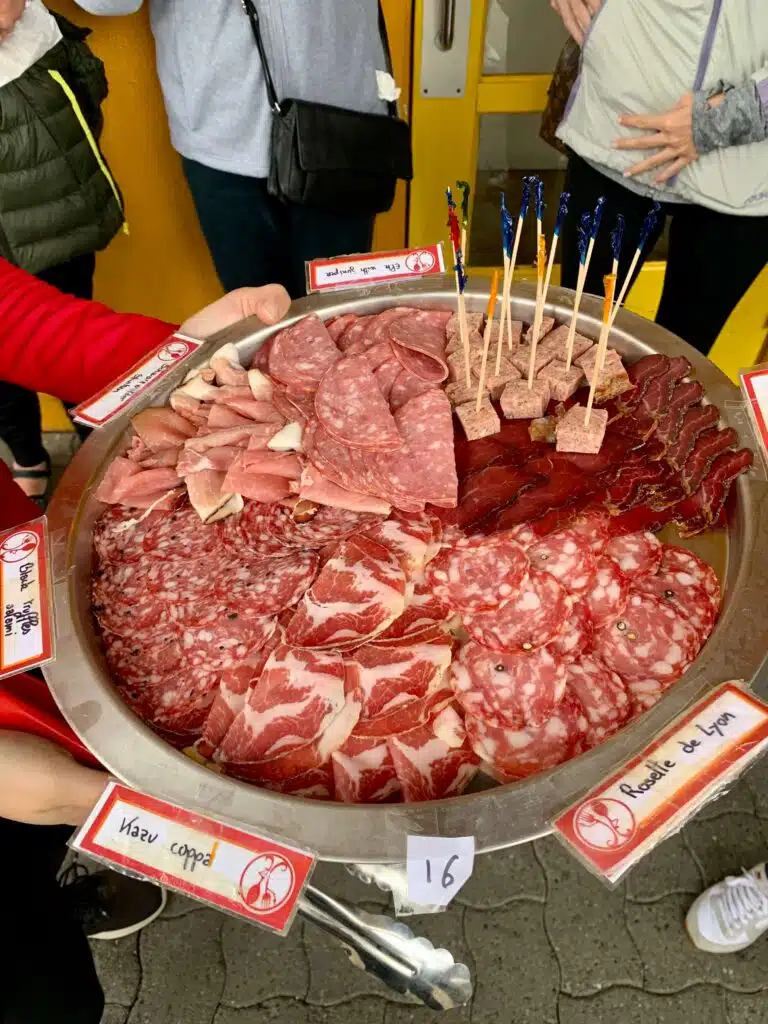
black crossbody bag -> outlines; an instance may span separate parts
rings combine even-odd
[[[357,112],[334,106],[290,98],[279,100],[268,63],[257,11],[252,0],[242,0],[242,6],[248,16],[264,74],[269,102],[273,113],[268,192],[283,201],[347,215],[370,216],[387,211],[393,203],[397,179],[412,179],[412,160],[409,126],[397,116],[396,104],[389,104],[389,116]],[[379,20],[389,73],[393,73],[382,10],[379,6]]]

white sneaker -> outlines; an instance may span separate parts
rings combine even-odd
[[[766,864],[763,863],[737,877],[728,877],[708,889],[698,897],[691,907],[686,917],[686,926],[689,936],[696,947],[709,953],[727,953],[739,951],[747,947],[768,930],[768,879],[766,875]]]

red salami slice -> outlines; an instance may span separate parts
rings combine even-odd
[[[365,535],[393,552],[399,559],[409,577],[414,577],[423,571],[432,545],[435,539],[435,519],[424,513],[407,513],[399,512],[365,531]]]
[[[221,671],[234,669],[254,650],[264,645],[276,629],[276,620],[268,615],[261,619],[244,621],[233,612],[231,620],[225,615],[209,625],[184,628],[181,637],[181,645],[185,665],[200,667],[210,671]]]
[[[360,537],[341,542],[335,556],[326,563],[313,585],[301,601],[286,631],[286,644],[306,648],[330,648],[360,644],[380,633],[402,613],[405,607],[406,577],[399,560],[386,549],[367,538]]]
[[[283,521],[290,516],[288,510],[278,503],[266,504],[249,500],[232,526],[227,527],[228,519],[222,523],[222,528],[231,530],[224,543],[228,550],[236,557],[241,559],[253,556],[259,558],[284,556],[287,552],[287,545],[281,540],[280,531]]]
[[[493,766],[503,782],[524,778],[552,768],[583,752],[588,725],[584,710],[576,697],[567,691],[552,717],[545,724],[537,728],[507,729],[496,727],[479,718],[467,715],[466,726],[468,735],[473,748],[481,760]]]
[[[462,646],[460,657],[454,662],[451,680],[457,699],[467,714],[501,727],[540,726],[550,718],[565,693],[566,677],[566,665],[546,648],[527,654],[512,654],[491,651],[473,641]]]
[[[93,543],[96,554],[102,562],[135,562],[141,559],[144,551],[143,544],[144,537],[148,529],[164,515],[160,512],[153,512],[138,521],[141,513],[121,506],[112,506],[104,511],[95,523],[93,531]]]
[[[629,590],[629,581],[613,560],[603,557],[598,561],[595,576],[585,598],[595,628],[599,628],[604,624],[622,613],[626,604]]]
[[[502,535],[462,539],[452,548],[441,550],[427,568],[427,580],[438,598],[460,613],[494,609],[516,596],[528,577],[528,563],[525,553],[518,543]]]
[[[314,550],[292,552],[282,557],[268,558],[259,563],[240,563],[227,572],[226,591],[227,600],[246,618],[274,615],[298,602],[311,585],[319,569],[319,557]]]
[[[564,629],[548,646],[548,650],[565,662],[574,661],[591,646],[594,629],[589,609],[585,601],[572,597],[568,599],[570,608]]]
[[[386,739],[351,736],[340,750],[333,753],[332,760],[336,799],[346,803],[368,803],[388,801],[399,794],[401,789]]]
[[[567,666],[567,685],[569,690],[576,695],[584,709],[588,723],[587,742],[588,747],[595,746],[619,730],[628,720],[632,713],[632,704],[622,679],[598,660],[586,655]]]
[[[361,317],[355,316],[354,321],[349,324],[337,340],[337,346],[342,352],[346,353],[364,334],[368,323],[372,318],[368,316]]]
[[[95,575],[92,586],[92,610],[102,628],[123,637],[152,639],[167,632],[172,627],[174,619],[172,606],[167,600],[147,589],[146,570],[139,564],[131,563],[123,566],[107,566],[105,570]],[[135,569],[130,575],[124,570]]]
[[[647,577],[633,586],[632,592],[650,597],[671,608],[695,629],[703,643],[712,631],[716,618],[710,598],[702,587],[693,583],[680,583],[679,577],[687,578],[688,574],[682,573],[661,573]]]
[[[344,314],[325,322],[326,329],[333,340],[337,344],[348,329],[354,323],[360,318],[355,314]]]
[[[182,672],[166,680],[158,687],[142,694],[137,710],[155,727],[178,735],[189,735],[190,742],[199,736],[214,700],[218,684],[218,675],[213,672],[185,668]]]
[[[386,400],[383,396],[365,357],[345,355],[333,365],[320,382],[315,398],[315,408],[318,419],[331,436],[351,447],[377,452],[395,451],[401,447],[403,442]]]
[[[197,598],[204,595],[211,595],[218,592],[217,578],[221,567],[219,559],[211,554],[201,559],[192,559],[185,561],[167,560],[152,562],[147,570],[143,580],[147,588],[164,600],[172,603]]]
[[[595,510],[584,513],[573,523],[569,524],[569,530],[582,540],[588,543],[595,557],[599,558],[604,552],[610,538],[610,515],[606,512]]]
[[[626,684],[632,705],[632,718],[643,714],[657,704],[663,696],[665,687],[657,680],[649,679],[638,681],[630,681]]]
[[[695,629],[671,608],[650,597],[633,593],[620,617],[615,617],[595,634],[593,652],[626,682],[634,680],[656,679],[666,686],[678,679],[698,653],[701,641]]]
[[[647,531],[642,533],[634,533],[615,538],[610,541],[605,550],[605,556],[611,558],[630,579],[634,585],[642,577],[651,575],[657,571],[661,562],[662,554],[662,544],[654,534]]]
[[[429,383],[440,383],[448,377],[448,366],[445,356],[446,334],[444,317],[436,318],[434,311],[417,311],[395,319],[389,326],[389,334],[397,358],[405,369]]]
[[[436,385],[422,379],[403,367],[393,382],[389,397],[390,407],[394,413],[413,398],[426,392],[434,389]]]
[[[565,627],[568,611],[567,591],[549,574],[531,570],[528,579],[523,585],[517,596],[507,601],[501,608],[462,616],[467,629],[475,640],[494,651],[529,652],[549,644]]]
[[[285,385],[302,389],[313,388],[340,357],[340,352],[322,321],[316,315],[311,314],[275,335],[269,356],[269,373]]]
[[[550,573],[572,594],[583,594],[590,586],[596,573],[596,561],[590,546],[570,530],[561,530],[549,535],[528,548],[527,553],[532,567],[538,570]]]
[[[189,505],[176,510],[163,513],[161,518],[155,520],[145,534],[143,542],[144,551],[154,560],[164,560],[168,559],[185,560],[202,557],[212,553],[218,547],[219,539],[218,532],[202,522],[197,512]]]
[[[381,516],[376,514],[356,512],[335,507],[321,506],[313,516],[305,522],[295,520],[288,509],[282,509],[280,517],[273,522],[272,531],[284,546],[295,548],[321,548],[328,544],[340,541],[362,532],[381,521]]]
[[[713,569],[705,562],[687,549],[665,544],[663,548],[659,574],[685,587],[693,585],[701,587],[709,599],[715,618],[720,609],[721,593],[719,581]]]
[[[388,401],[391,394],[394,383],[401,371],[401,366],[394,357],[390,357],[381,362],[374,370],[374,376],[384,398]]]
[[[106,660],[110,670],[117,680],[130,687],[141,689],[156,686],[164,679],[178,670],[182,660],[182,652],[177,631],[173,629],[163,634],[159,634],[150,641],[140,638],[123,638],[116,634],[104,633],[103,640]]]
[[[451,663],[451,641],[446,637],[439,643],[434,643],[384,647],[369,644],[358,648],[344,659],[348,678],[362,693],[361,722],[375,719],[412,701],[421,701],[441,687]]]
[[[461,794],[477,772],[477,759],[466,740],[466,733],[459,717],[452,708],[447,708],[429,724],[390,739],[389,748],[402,789],[404,800],[409,803],[440,799]]]
[[[340,486],[352,491],[369,491],[365,468],[366,454],[336,440],[315,419],[308,424],[304,434],[303,443],[304,451],[308,459],[326,477]]]

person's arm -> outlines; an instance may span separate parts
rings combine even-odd
[[[725,86],[721,83],[713,90],[696,92],[693,97],[692,130],[695,147],[700,155],[711,152],[716,149],[762,141],[768,139],[768,64],[739,86]]]

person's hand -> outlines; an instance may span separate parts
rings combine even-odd
[[[83,823],[100,796],[109,778],[106,773],[81,766],[67,751],[50,741],[31,735],[0,729],[0,816],[11,820],[42,825],[79,825]]]
[[[180,332],[203,341],[209,336],[251,315],[257,315],[266,325],[273,325],[283,318],[288,311],[291,300],[286,290],[280,285],[273,284],[257,288],[241,288],[231,292],[192,316],[181,325]]]
[[[626,178],[658,168],[663,168],[654,179],[654,184],[663,184],[700,156],[694,144],[692,123],[693,97],[688,93],[672,109],[662,115],[622,115],[619,119],[619,125],[651,132],[638,137],[617,139],[614,144],[617,149],[632,150],[655,150],[652,154],[636,163],[623,173]]]
[[[579,46],[582,46],[593,16],[599,11],[603,0],[550,0],[550,7],[561,17],[566,29]]]
[[[14,28],[16,23],[21,17],[24,11],[26,4],[26,0],[0,0],[0,42],[4,41],[10,35]]]

